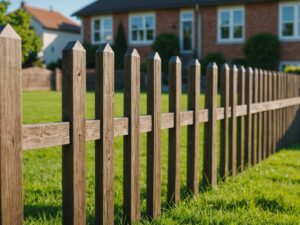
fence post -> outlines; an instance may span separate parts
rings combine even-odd
[[[140,138],[139,134],[140,128],[140,84],[140,57],[136,49],[131,49],[125,54],[124,63],[124,116],[128,118],[128,135],[124,137],[124,183],[123,181],[124,189],[123,193],[124,205],[124,209],[126,220],[131,224],[140,219],[140,172],[139,164],[140,144]]]
[[[101,224],[105,225],[114,224],[114,147],[113,149],[114,141],[114,106],[113,102],[114,94],[114,52],[108,44],[100,46],[96,53],[95,96],[95,118],[101,121],[100,132],[101,139],[96,141],[95,142],[95,218],[96,224]]]
[[[244,171],[245,159],[245,118],[246,117],[242,116],[237,118],[237,170],[240,171]],[[244,105],[245,103],[245,69],[242,65],[238,70],[238,104],[240,105]]]
[[[263,160],[266,159],[267,155],[267,149],[268,135],[267,137],[268,131],[268,121],[267,112],[263,112]],[[267,84],[268,78],[268,74],[266,70],[264,70],[263,75],[263,91],[264,89],[263,99],[264,101],[262,102],[267,102],[268,100],[268,82]]]
[[[258,145],[257,143],[258,149],[258,162],[260,162],[261,161],[263,157],[262,152],[263,154],[263,113],[261,112],[259,113],[258,114],[258,135],[257,133],[258,139]],[[258,83],[258,98],[260,103],[263,102],[263,92],[264,94],[263,85],[263,78],[264,78],[263,74],[263,70],[261,69],[259,70]]]
[[[273,122],[272,117],[273,112],[272,111],[268,111],[268,148],[267,146],[268,152],[268,156],[272,155],[273,139]],[[268,73],[268,101],[272,101],[273,96],[272,93],[272,84],[273,86],[272,79],[272,73],[270,70]]]
[[[210,186],[215,188],[217,185],[217,164],[216,159],[217,155],[216,151],[217,119],[217,92],[218,72],[218,68],[215,63],[211,63],[207,66],[206,79],[206,90],[205,103],[205,107],[208,111],[208,121],[205,125],[204,136],[204,145],[203,168],[203,183],[204,187]]]
[[[63,224],[86,224],[86,218],[85,195],[86,192],[85,181],[85,130],[85,105],[86,83],[86,54],[84,49],[78,40],[77,42],[70,42],[63,51],[63,71],[62,94],[62,120],[70,123],[70,144],[63,146],[62,155],[63,161],[62,166],[63,204]]]
[[[228,64],[224,64],[222,68],[221,75],[221,105],[224,109],[224,120],[221,120],[220,143],[220,175],[223,180],[226,180],[228,176],[228,159],[229,147],[228,143],[229,139],[229,104],[230,86],[229,82],[230,70]]]
[[[258,140],[258,114],[253,114],[252,123],[252,147],[252,157],[251,155],[252,160],[252,164],[255,165],[258,161]],[[257,103],[258,101],[258,80],[259,72],[257,68],[254,69],[253,84],[253,103]]]
[[[168,157],[169,155],[168,164],[168,192],[167,196],[168,202],[172,202],[176,204],[179,202],[180,198],[180,128],[181,128],[180,124],[181,118],[180,120],[181,108],[181,79],[182,67],[181,62],[179,58],[174,56],[170,59],[169,64],[169,111],[174,113],[174,127],[169,130],[169,148]]]
[[[152,116],[152,131],[147,134],[147,212],[150,217],[155,218],[160,215],[161,211],[161,59],[158,53],[154,53],[156,54],[151,54],[148,58],[148,67],[147,98],[147,114]]]
[[[194,123],[188,126],[187,147],[188,148],[187,153],[187,186],[188,190],[196,196],[198,196],[199,184],[198,163],[199,165],[199,135],[198,112],[199,108],[200,88],[200,64],[198,60],[192,60],[188,66],[188,110],[193,111],[193,119]]]
[[[252,118],[251,111],[252,99],[253,79],[253,71],[251,67],[250,67],[246,69],[246,95],[247,113],[245,125],[245,150],[245,154],[248,160],[247,159],[248,164],[248,168],[251,168],[252,164],[252,152],[251,154],[252,148]]]
[[[273,131],[273,137],[272,148],[274,154],[276,151],[277,133],[277,110],[273,110],[273,116],[272,114],[273,121],[272,119]],[[278,89],[277,88],[277,76],[275,71],[273,71],[272,76],[272,83],[273,81],[272,87],[273,85],[272,89],[273,93],[272,94],[273,98],[272,96],[273,101],[276,100],[277,100]]]
[[[22,169],[22,145],[21,141],[22,131],[22,120],[21,116],[22,112],[21,103],[21,65],[22,61],[21,54],[21,39],[9,24],[0,27],[0,82],[0,157],[1,161],[0,166],[1,176],[0,187],[1,210],[0,213],[0,224],[15,225],[19,225],[23,224],[23,188],[22,183],[23,178]]]
[[[237,160],[236,152],[237,130],[237,126],[236,121],[237,123],[236,113],[237,93],[237,75],[238,71],[236,66],[235,65],[231,67],[230,80],[230,97],[231,115],[229,128],[230,132],[229,139],[229,174],[235,176],[236,174],[236,158]]]

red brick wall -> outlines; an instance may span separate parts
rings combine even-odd
[[[84,34],[83,35],[83,40],[84,38],[83,42],[90,43],[91,41],[91,17],[85,17],[82,19],[83,23],[82,21],[83,25],[83,30]]]

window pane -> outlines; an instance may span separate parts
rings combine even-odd
[[[183,50],[192,50],[192,22],[188,21],[187,22],[183,22]]]
[[[234,38],[242,38],[243,32],[243,27],[241,26],[235,26],[234,29]]]
[[[229,39],[229,27],[221,27],[221,39]]]
[[[104,29],[109,30],[113,29],[112,28],[112,19],[108,18],[110,19],[104,19],[103,23],[105,23],[103,25]]]
[[[135,30],[133,31],[132,32],[132,37],[131,37],[133,41],[137,41],[137,31]]]
[[[233,23],[236,24],[243,24],[243,11],[241,10],[236,10],[238,11],[234,11],[233,14]]]
[[[95,42],[99,42],[100,40],[100,33],[99,32],[95,32],[94,35],[94,40]]]
[[[103,36],[105,36],[103,38],[104,42],[112,42],[112,34],[109,30],[109,32],[104,32]]]
[[[146,19],[145,24],[146,22],[146,28],[154,28],[154,17],[152,16],[147,16]]]
[[[229,22],[230,16],[229,12],[221,12],[221,26],[228,25],[229,25]]]
[[[286,23],[282,25],[283,27],[282,35],[285,36],[293,36],[294,32],[294,28],[293,23]]]
[[[152,30],[147,30],[147,40],[150,41],[154,39],[154,31]]]
[[[100,20],[94,20],[94,30],[98,30],[102,27],[100,27],[101,25]]]
[[[141,28],[143,27],[142,17],[132,17],[131,20],[131,28],[136,28],[134,29]]]
[[[190,12],[185,12],[187,13],[182,13],[181,18],[183,20],[193,20],[193,14]]]
[[[144,40],[144,31],[143,30],[139,30],[138,33],[138,40]]]
[[[293,6],[289,6],[287,7],[283,7],[282,10],[282,20],[285,21],[289,21],[289,22],[294,20],[294,8]]]

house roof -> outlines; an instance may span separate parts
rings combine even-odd
[[[260,2],[274,2],[274,0],[99,0],[92,3],[81,9],[72,15],[80,17],[85,16],[96,15],[123,12],[137,11],[146,10],[152,10],[173,8],[192,7],[196,5],[203,6],[225,5],[234,4],[240,4]]]
[[[51,10],[47,10],[39,8],[32,7],[27,5],[27,4],[22,3],[22,8],[30,14],[31,14],[33,18],[37,20],[44,28],[54,30],[73,33],[80,33],[80,26],[76,23],[68,18],[64,16],[60,13],[56,11]]]

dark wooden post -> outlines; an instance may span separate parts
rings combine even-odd
[[[224,120],[221,120],[220,143],[220,175],[223,180],[226,180],[228,176],[228,163],[229,143],[228,145],[229,137],[229,105],[230,85],[229,81],[230,71],[228,64],[226,64],[222,67],[221,78],[221,105],[224,109]]]
[[[101,139],[95,142],[95,212],[96,224],[100,224],[105,225],[114,224],[114,147],[113,149],[114,141],[114,103],[113,105],[114,97],[114,52],[108,44],[100,46],[96,53],[96,69],[95,92],[95,118],[101,121],[100,130],[100,135]]]
[[[168,201],[177,204],[180,199],[180,124],[181,118],[180,120],[181,110],[181,79],[182,67],[181,62],[179,58],[174,56],[170,59],[169,64],[169,111],[174,113],[174,127],[169,130],[169,148],[168,171]]]
[[[268,153],[267,153],[269,157],[272,154],[273,150],[272,151],[273,145],[273,122],[272,117],[273,112],[272,111],[268,111],[268,148],[267,146]],[[273,83],[272,82],[272,73],[270,70],[268,73],[268,101],[272,101],[273,95],[272,91],[273,87],[272,88]]]
[[[158,53],[154,53],[156,54],[151,54],[148,58],[148,76],[147,89],[148,93],[147,98],[147,114],[152,116],[152,131],[147,134],[147,212],[150,217],[155,218],[160,215],[161,211],[161,59]]]
[[[62,166],[63,170],[62,176],[63,194],[63,224],[86,224],[86,214],[85,195],[86,191],[85,178],[85,133],[86,129],[85,124],[86,75],[86,53],[80,42],[70,42],[63,51],[63,71],[62,94],[62,117],[63,121],[70,122],[70,144],[63,146],[63,162]]]
[[[258,135],[257,133],[258,139],[258,162],[260,162],[261,161],[263,157],[262,153],[263,147],[263,113],[259,112],[261,113],[258,113]],[[263,70],[260,69],[259,72],[258,81],[259,85],[258,83],[259,90],[258,91],[258,96],[259,102],[263,102]]]
[[[255,165],[258,161],[258,121],[258,114],[253,114],[252,121],[252,141],[251,145],[252,149],[251,152],[252,164]],[[258,91],[259,93],[258,84],[258,80],[259,72],[257,68],[254,70],[253,83],[253,98],[252,96],[253,101],[251,102],[255,103],[258,103]]]
[[[124,183],[123,181],[124,189],[123,193],[124,205],[124,211],[127,222],[131,224],[140,219],[140,171],[140,165],[139,161],[140,153],[140,138],[139,134],[140,130],[140,57],[136,49],[131,49],[125,54],[124,63],[124,116],[127,117],[129,122],[128,127],[128,135],[124,137]]]
[[[237,95],[237,78],[238,70],[236,66],[235,65],[231,68],[230,79],[230,97],[231,115],[229,128],[230,132],[229,139],[229,174],[233,176],[237,175],[236,174],[236,161],[237,157],[236,153],[237,135],[237,119],[236,115]]]
[[[216,154],[217,122],[217,92],[218,72],[218,68],[215,63],[211,63],[207,66],[206,79],[206,90],[205,103],[205,107],[208,111],[208,121],[205,125],[204,147],[203,166],[203,183],[204,187],[210,186],[215,188],[217,185],[217,164],[216,160],[217,156]]]
[[[273,110],[272,119],[273,130],[272,128],[273,134],[272,151],[274,154],[276,151],[277,133],[277,110]],[[275,100],[277,100],[277,95],[278,91],[277,86],[277,77],[276,72],[273,72],[272,75],[272,83],[273,81],[272,87],[273,85],[272,92],[273,90],[272,95],[273,95],[272,98],[273,102]]]
[[[22,183],[23,178],[22,169],[22,121],[21,114],[22,116],[21,93],[22,89],[21,84],[21,68],[22,64],[21,49],[21,39],[9,24],[0,27],[0,82],[0,157],[1,161],[0,166],[0,199],[1,203],[0,218],[0,224],[5,225],[19,225],[23,224],[23,188]]]
[[[246,117],[242,116],[237,118],[237,170],[240,171],[244,171],[244,166],[246,161],[245,154],[245,118]],[[245,67],[241,66],[238,71],[238,104],[241,105],[245,105]]]
[[[188,127],[187,146],[187,186],[188,190],[196,196],[198,196],[199,184],[198,163],[199,165],[199,126],[198,122],[199,118],[198,113],[199,108],[200,88],[200,64],[198,60],[193,60],[188,66],[188,110],[193,111],[193,119],[194,123]]]
[[[245,137],[245,153],[247,157],[248,164],[248,168],[250,168],[252,164],[252,153],[251,155],[252,147],[252,118],[251,111],[252,97],[252,93],[253,83],[252,85],[253,77],[253,71],[251,67],[246,69],[246,95],[247,113],[245,125],[245,132],[246,130]]]
[[[263,112],[263,159],[266,159],[267,155],[267,151],[268,133],[268,121],[267,112]],[[263,97],[264,102],[267,102],[268,100],[268,82],[267,84],[268,78],[268,74],[266,70],[264,70],[263,75],[263,88],[264,92]]]

